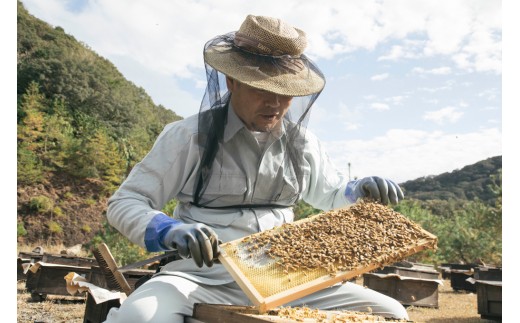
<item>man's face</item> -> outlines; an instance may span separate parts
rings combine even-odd
[[[228,77],[226,81],[228,89],[231,93],[231,102],[235,112],[249,130],[254,131],[265,132],[273,130],[288,111],[293,97],[279,95],[251,87]]]

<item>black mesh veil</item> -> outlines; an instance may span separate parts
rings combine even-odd
[[[263,196],[258,197],[254,205],[247,204],[223,206],[214,204],[212,200],[203,197],[211,176],[213,163],[222,144],[224,131],[227,123],[228,108],[231,96],[226,87],[226,75],[209,64],[205,57],[205,63],[207,86],[200,107],[198,125],[198,143],[200,151],[201,163],[197,171],[197,179],[195,183],[192,203],[200,207],[235,207],[274,206],[285,207],[290,206],[298,200],[303,188],[302,182],[303,178],[302,169],[306,127],[309,119],[311,107],[321,92],[322,86],[318,90],[306,95],[293,95],[291,106],[283,119],[284,138],[283,145],[285,145],[283,161],[278,167],[292,167],[296,178],[294,185],[298,188],[298,192],[292,201],[281,204],[273,199]],[[246,83],[256,78],[264,82],[273,81],[273,87],[268,91],[285,95],[294,87],[297,94],[307,82],[311,82],[317,78],[324,83],[325,78],[319,69],[304,55],[293,57],[286,55],[274,56],[255,54],[235,45],[234,41],[235,31],[224,35],[218,36],[206,43],[204,50],[205,55],[210,51],[215,55],[227,55],[225,61],[237,65],[237,75],[227,75],[249,85],[264,90],[268,90],[263,86],[257,85],[253,82]],[[293,82],[286,81],[296,74],[300,80]],[[273,192],[272,196],[277,196],[277,192]],[[241,80],[241,73],[245,75]]]

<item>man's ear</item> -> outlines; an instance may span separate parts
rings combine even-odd
[[[234,88],[235,84],[236,86],[236,81],[230,77],[228,76],[226,76],[226,82],[227,88],[229,92],[233,92]]]

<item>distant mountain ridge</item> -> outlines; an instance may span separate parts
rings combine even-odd
[[[489,186],[492,182],[492,176],[498,176],[502,169],[502,156],[495,156],[464,167],[460,169],[434,176],[423,177],[405,182],[400,184],[405,192],[405,197],[424,201],[429,200],[446,200],[450,199],[471,200],[477,198],[488,204],[493,203],[495,196]]]

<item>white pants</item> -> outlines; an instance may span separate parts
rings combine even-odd
[[[252,306],[252,304],[236,283],[215,286],[198,284],[179,276],[159,275],[149,280],[137,289],[121,304],[120,308],[113,308],[108,312],[106,323],[129,323],[133,322],[140,323],[148,322],[163,323],[184,322],[184,317],[191,317],[194,303],[201,303]],[[347,283],[340,285],[336,285],[317,292],[300,299],[284,305],[293,307],[302,306],[324,310],[344,310],[366,312],[398,319],[408,319],[408,315],[404,307],[394,299],[354,283]]]

